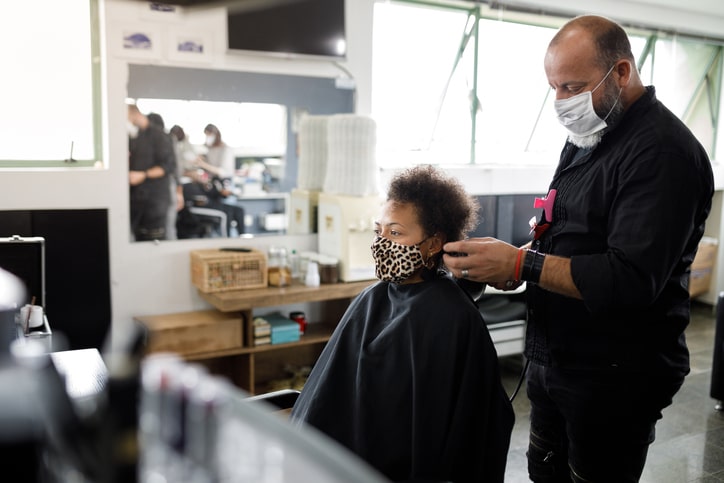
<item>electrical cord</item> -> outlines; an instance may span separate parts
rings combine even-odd
[[[511,404],[517,395],[522,385],[522,383],[525,377],[529,364],[530,360],[528,359],[527,358],[524,367],[522,371],[517,385],[513,393],[509,398],[509,402],[510,400]]]

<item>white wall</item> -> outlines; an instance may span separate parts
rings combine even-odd
[[[225,10],[221,8],[181,10],[179,14],[167,16],[147,11],[147,3],[134,0],[100,0],[102,31],[103,112],[104,168],[37,171],[5,170],[0,178],[0,190],[3,194],[3,210],[101,208],[109,210],[109,229],[112,317],[113,331],[116,332],[138,315],[177,312],[209,307],[199,296],[190,282],[189,251],[196,249],[219,247],[219,242],[212,240],[184,240],[156,243],[147,242],[141,243],[130,242],[127,170],[127,136],[125,132],[128,62],[329,77],[344,76],[343,72],[329,62],[280,59],[249,55],[226,55],[225,50]],[[358,112],[369,112],[369,95],[371,46],[364,42],[362,32],[371,24],[372,0],[348,0],[349,27],[348,60],[343,66],[353,74],[359,87]],[[174,32],[196,32],[206,37],[214,47],[206,64],[194,64],[168,61],[166,47]],[[155,33],[163,43],[155,59],[128,59],[119,47],[122,32],[129,26],[142,27]],[[266,250],[270,244],[281,244],[301,250],[316,250],[316,236],[287,236],[225,241],[223,245],[244,245]]]
[[[109,212],[109,226],[113,328],[115,332],[131,321],[133,316],[194,310],[208,307],[190,283],[189,250],[218,247],[220,242],[212,240],[185,240],[156,243],[134,243],[129,241],[126,115],[125,101],[129,61],[118,47],[119,36],[127,25],[149,28],[166,41],[178,30],[197,32],[209,38],[214,48],[204,68],[210,68],[332,77],[345,75],[329,62],[274,59],[259,56],[227,55],[225,51],[225,18],[223,8],[197,9],[168,17],[144,10],[148,3],[135,0],[101,0],[102,37],[103,107],[104,168],[36,171],[5,170],[0,178],[0,190],[3,194],[3,209],[106,208]],[[348,59],[343,65],[355,78],[358,90],[357,111],[361,114],[370,114],[371,42],[373,0],[346,0],[348,24]],[[455,170],[473,193],[518,191],[540,194],[546,191],[552,168],[524,168],[499,169],[462,167]],[[315,250],[317,245],[316,235],[269,237],[229,241],[224,243],[265,249],[271,244],[281,244],[301,250]],[[132,62],[197,67],[201,65],[170,62],[163,45],[156,58]],[[647,21],[654,17],[648,11]],[[718,31],[724,31],[723,21]],[[724,185],[718,175],[719,186]]]
[[[226,35],[225,8],[196,9],[184,10],[169,19],[162,14],[154,15],[146,10],[147,2],[120,0],[106,0],[104,16],[107,33],[107,80],[108,128],[110,172],[107,181],[114,186],[114,196],[104,201],[116,215],[111,214],[111,265],[113,316],[114,331],[137,315],[194,310],[209,307],[199,296],[190,282],[189,251],[201,248],[217,248],[221,244],[214,240],[184,240],[157,243],[132,243],[128,241],[128,191],[126,181],[126,165],[127,139],[125,131],[125,104],[128,60],[116,55],[116,44],[125,25],[139,25],[153,29],[168,43],[176,31],[187,31],[209,36],[213,47],[210,63],[200,66],[207,68],[329,77],[345,76],[343,72],[329,62],[304,60],[274,59],[268,57],[225,53]],[[358,109],[364,111],[369,104],[370,69],[365,67],[370,64],[371,46],[358,41],[363,23],[371,24],[372,6],[371,0],[347,0],[348,18],[357,19],[349,24],[348,61],[343,65],[357,80],[361,92],[358,99]],[[270,244],[281,244],[299,250],[317,250],[316,236],[286,236],[224,241],[223,245],[242,245],[266,250]],[[178,62],[170,62],[163,51],[163,45],[159,64],[185,66]],[[200,67],[196,64],[185,64],[191,67]]]

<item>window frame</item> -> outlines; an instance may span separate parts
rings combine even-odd
[[[71,152],[72,146],[68,152],[69,157],[65,159],[4,159],[0,157],[0,169],[8,169],[18,171],[45,169],[76,168],[96,168],[106,166],[102,159],[103,148],[102,121],[101,51],[100,30],[100,9],[98,0],[86,0],[89,5],[89,30],[90,56],[87,60],[91,66],[91,111],[87,114],[91,117],[93,152],[93,159],[74,159]]]

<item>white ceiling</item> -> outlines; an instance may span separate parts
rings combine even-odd
[[[721,17],[724,17],[724,2],[721,0],[690,0],[686,2],[682,2],[681,0],[634,0],[629,3],[637,3],[648,4],[653,6],[669,8],[676,10],[691,11],[707,15],[713,15]],[[619,2],[623,3],[627,2]]]
[[[724,39],[724,1],[719,0],[579,0],[574,2],[569,0],[498,0],[496,4],[538,9],[554,13],[563,12],[574,14],[590,13],[604,15],[623,23],[636,24],[647,27],[657,27],[682,33],[687,33],[707,36]]]
[[[467,0],[479,3],[484,3],[494,6],[506,6],[537,10],[567,16],[589,13],[607,16],[621,23],[682,33],[700,35],[724,40],[724,0],[546,0]],[[179,5],[192,6],[186,8],[208,8],[212,6],[224,6],[235,9],[244,8],[259,2],[286,1],[289,0],[166,0],[170,3]],[[349,2],[359,0],[345,0]]]

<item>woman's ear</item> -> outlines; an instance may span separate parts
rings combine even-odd
[[[437,232],[433,236],[429,238],[429,245],[428,249],[429,255],[435,255],[442,251],[442,248],[446,242],[446,238],[444,234]]]

